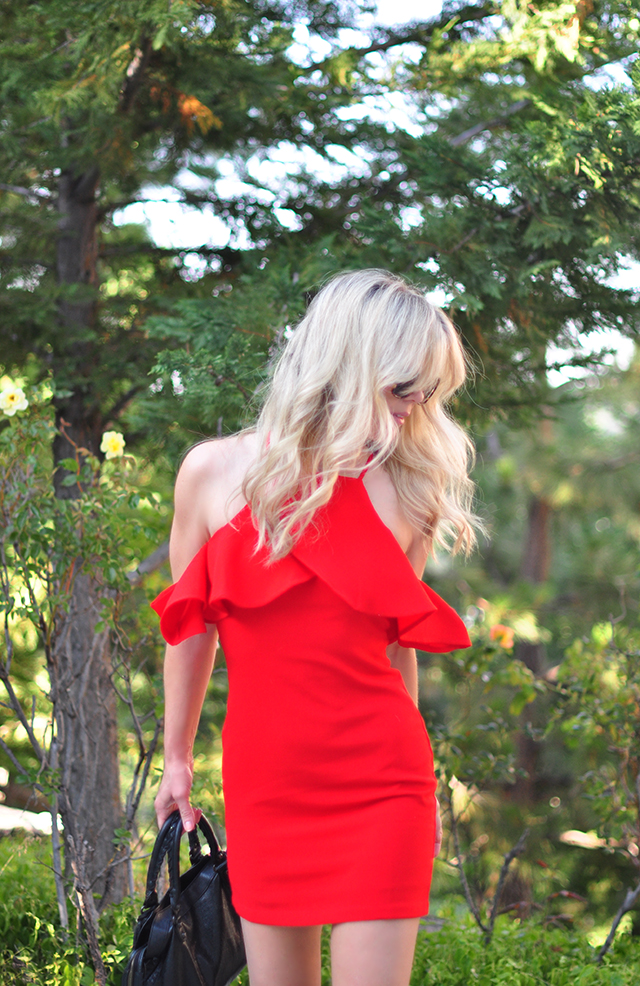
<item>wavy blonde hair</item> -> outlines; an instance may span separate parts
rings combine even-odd
[[[400,505],[410,523],[423,534],[430,551],[437,545],[469,551],[475,540],[471,508],[473,485],[467,474],[474,449],[465,432],[446,412],[446,403],[467,378],[463,347],[452,323],[442,311],[429,302],[418,288],[384,270],[373,269],[339,274],[321,289],[279,356],[266,400],[257,422],[260,455],[245,477],[242,490],[253,512],[260,545],[269,544],[274,560],[287,554],[321,507],[329,501],[339,475],[356,470],[367,448],[372,454],[371,465],[384,464],[397,492]],[[383,390],[410,381],[412,390],[430,390],[438,380],[437,388],[427,404],[414,410],[399,430],[390,413]]]

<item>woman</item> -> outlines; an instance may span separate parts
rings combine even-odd
[[[369,270],[339,275],[321,290],[282,352],[256,429],[194,447],[185,459],[177,480],[170,558],[176,582],[155,603],[168,646],[165,667],[165,771],[155,804],[160,825],[176,806],[188,831],[196,822],[189,798],[192,776],[192,746],[219,636],[229,665],[229,702],[223,734],[223,766],[229,869],[234,902],[242,920],[252,986],[320,986],[320,926],[331,923],[333,986],[407,986],[420,916],[427,913],[432,865],[440,840],[431,749],[417,703],[416,646],[435,653],[469,645],[466,629],[452,609],[420,581],[427,557],[437,544],[469,548],[473,540],[468,463],[471,443],[442,407],[465,380],[462,346],[450,321],[414,287],[385,271]]]

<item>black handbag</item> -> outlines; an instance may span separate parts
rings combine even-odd
[[[197,823],[210,848],[210,855],[202,855],[197,829],[188,834],[191,867],[181,875],[179,857],[183,828],[179,813],[175,811],[164,824],[157,837],[148,868],[145,899],[134,929],[133,948],[122,978],[122,986],[228,986],[244,967],[246,962],[240,919],[233,907],[227,869],[226,853],[220,850],[211,826],[203,815]],[[165,855],[169,866],[169,890],[158,903],[156,886]]]

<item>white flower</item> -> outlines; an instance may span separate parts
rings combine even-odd
[[[107,460],[122,456],[125,444],[124,436],[121,433],[114,431],[103,432],[100,449],[104,453]]]
[[[24,392],[21,388],[11,384],[0,393],[0,409],[8,416],[12,416],[18,411],[25,410],[28,406],[28,401],[25,396]]]

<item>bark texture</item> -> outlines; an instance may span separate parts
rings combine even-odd
[[[59,808],[65,831],[65,867],[68,875],[78,867],[71,857],[80,853],[83,879],[93,894],[99,896],[98,911],[107,904],[122,898],[126,890],[126,870],[122,853],[116,851],[113,841],[114,831],[123,825],[118,764],[117,699],[111,681],[111,666],[108,629],[97,632],[95,628],[101,614],[101,597],[94,580],[80,571],[75,577],[68,611],[56,626],[49,667],[57,735],[59,782]]]
[[[60,216],[56,249],[57,280],[62,290],[58,306],[59,340],[52,357],[56,380],[61,382],[62,397],[55,400],[58,433],[54,441],[54,462],[75,457],[77,446],[98,454],[102,426],[99,405],[94,394],[91,379],[99,358],[94,333],[97,310],[97,195],[99,176],[98,168],[92,168],[78,176],[67,170],[60,177],[58,204]],[[63,486],[64,470],[57,469],[54,481],[57,495],[61,500],[79,495],[77,488]]]
[[[114,849],[114,832],[124,824],[120,796],[116,711],[117,699],[111,680],[111,659],[108,629],[96,631],[104,599],[100,585],[87,572],[83,558],[77,558],[68,587],[70,594],[68,608],[56,618],[49,663],[57,738],[57,753],[60,783],[59,806],[64,825],[65,869],[68,878],[73,873],[86,926],[94,920],[93,895],[98,894],[97,910],[122,899],[126,891],[126,869]],[[75,458],[81,448],[98,455],[102,425],[99,402],[90,383],[99,357],[94,331],[97,314],[97,212],[98,167],[92,167],[81,172],[65,171],[60,176],[58,205],[60,216],[56,246],[57,274],[61,295],[58,310],[59,340],[53,354],[54,373],[64,395],[56,400],[57,423],[61,430],[54,442],[54,464],[65,458]],[[65,469],[58,467],[55,474],[55,491],[60,500],[83,496],[79,485],[64,486]]]
[[[530,501],[528,511],[528,520],[526,540],[521,566],[521,575],[523,579],[534,584],[539,584],[546,581],[549,574],[551,554],[550,539],[550,523],[552,508],[546,499],[534,495]]]

